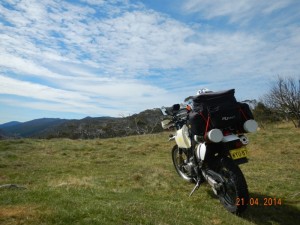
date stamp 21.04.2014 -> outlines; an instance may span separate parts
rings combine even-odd
[[[272,206],[281,206],[282,204],[282,200],[281,198],[277,198],[267,197],[259,198],[253,197],[255,198],[249,198],[249,199],[248,203],[244,198],[237,198],[236,201],[236,205],[238,206],[242,205],[255,206],[267,206],[265,207]]]

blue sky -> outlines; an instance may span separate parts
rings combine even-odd
[[[235,88],[237,100],[258,99],[268,91],[270,84],[278,75],[299,77],[300,39],[300,0],[288,0],[265,1],[257,0],[184,0],[121,1],[91,0],[64,1],[54,0],[5,0],[0,2],[0,123],[16,120],[23,121],[44,117],[81,118],[88,116],[125,116],[151,108],[156,108],[182,102],[185,97],[195,94],[198,89],[205,87],[216,91]]]

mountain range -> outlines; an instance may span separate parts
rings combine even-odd
[[[80,138],[84,139],[95,138],[104,138],[126,136],[130,135],[151,133],[158,132],[162,130],[160,123],[162,115],[160,109],[149,109],[139,113],[139,114],[119,118],[115,117],[87,117],[79,120],[71,119],[73,120],[54,118],[45,118],[37,119],[25,122],[21,122],[13,121],[6,123],[0,125],[0,139],[9,138],[69,138],[76,139]]]

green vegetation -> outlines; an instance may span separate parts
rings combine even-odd
[[[139,113],[128,116],[123,115],[119,118],[109,117],[88,117],[78,120],[72,120],[49,118],[37,119],[22,123],[18,122],[11,122],[0,125],[0,139],[15,138],[40,138],[44,139],[59,138],[82,139],[107,138],[122,137],[132,135],[148,134],[153,133],[162,132],[161,121],[162,114],[160,109],[148,109]]]
[[[240,217],[228,213],[214,196],[208,185],[203,185],[191,198],[187,197],[194,185],[184,182],[176,173],[171,162],[170,151],[174,143],[167,141],[169,133],[163,133],[107,139],[79,140],[62,139],[40,140],[30,139],[4,140],[0,141],[0,185],[7,184],[16,184],[20,187],[8,186],[0,188],[0,224],[39,224],[137,224],[250,224],[273,225],[294,224],[300,220],[300,197],[299,186],[300,176],[299,155],[300,143],[299,139],[300,130],[293,128],[293,124],[280,124],[266,127],[255,134],[249,135],[250,142],[249,146],[250,162],[241,166],[247,180],[251,199],[259,201],[260,205],[249,206],[246,212]],[[281,199],[281,205],[263,206],[264,198],[271,199]]]

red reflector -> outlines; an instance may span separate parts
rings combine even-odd
[[[243,146],[243,143],[239,141],[238,140],[235,144],[237,149],[238,148],[239,148]]]
[[[230,135],[231,133],[228,131],[223,131],[223,135],[226,136]]]

